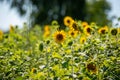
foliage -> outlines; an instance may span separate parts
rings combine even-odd
[[[39,25],[35,25],[35,27],[30,30],[29,29],[27,25],[22,29],[20,30],[16,27],[11,26],[10,28],[10,32],[8,33],[0,34],[1,38],[0,43],[0,79],[3,80],[47,80],[45,79],[52,80],[104,80],[119,80],[120,78],[120,68],[119,70],[120,64],[120,29],[118,28],[110,28],[106,26],[101,28],[98,27],[95,23],[87,24],[87,22],[83,22],[78,20],[72,20],[72,21],[69,26],[64,26],[66,30],[62,30],[59,28],[60,26],[57,21],[53,21],[51,25],[45,25],[43,29]],[[46,36],[46,32],[50,32],[50,34]],[[73,33],[68,33],[72,29]],[[74,35],[74,31],[76,36],[75,37],[71,35]],[[98,32],[101,31],[100,33]]]
[[[16,8],[17,10],[20,14],[21,15],[27,14],[28,17],[30,17],[29,22],[31,22],[31,24],[41,24],[39,25],[49,23],[53,20],[57,20],[61,24],[63,23],[62,20],[64,17],[68,15],[68,16],[72,16],[74,19],[78,19],[84,21],[91,22],[95,22],[99,25],[103,25],[102,26],[106,24],[110,23],[111,20],[109,20],[107,14],[111,8],[109,2],[108,4],[107,0],[50,0],[52,1],[46,0],[9,0],[7,1],[11,4],[11,8]]]

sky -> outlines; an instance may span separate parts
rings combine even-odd
[[[9,26],[12,24],[13,25],[18,25],[20,29],[21,28],[22,28],[23,23],[26,22],[27,22],[27,17],[20,17],[17,12],[16,10],[12,9],[10,9],[10,7],[5,1],[2,3],[0,3],[0,30],[6,31],[9,30]],[[109,15],[109,17],[113,16],[114,14],[116,17],[120,17],[120,0],[108,0],[106,1],[110,2],[112,8],[108,15]],[[118,22],[116,18],[115,20],[114,18],[113,22],[113,26],[115,26],[115,23],[116,25],[118,23],[117,27],[119,26],[120,27],[120,22],[119,23]]]

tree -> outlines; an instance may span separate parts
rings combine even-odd
[[[109,21],[107,17],[107,13],[110,9],[110,6],[108,2],[105,0],[11,0],[13,1],[9,0],[7,1],[10,2],[11,8],[16,8],[18,11],[20,15],[30,14],[29,15],[30,19],[33,25],[36,24],[48,24],[53,20],[58,20],[61,25],[63,22],[64,15],[65,16],[70,16],[74,18],[74,19],[91,22],[91,21],[96,22],[102,25],[107,24],[110,20]]]

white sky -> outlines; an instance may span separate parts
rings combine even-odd
[[[25,17],[20,18],[22,17],[18,17],[20,16],[16,13],[18,12],[12,9],[12,11],[9,6],[9,4],[8,6],[6,2],[2,2],[4,3],[0,3],[0,30],[7,31],[9,29],[9,25],[11,24],[14,25],[18,25],[21,29],[24,22],[27,22],[27,18]],[[114,14],[116,17],[120,17],[120,0],[106,0],[109,1],[111,4],[112,9],[110,13],[109,12],[109,17],[113,16]],[[117,19],[116,18],[113,22],[115,26],[116,23],[118,23]],[[120,26],[120,22],[119,21],[119,26]]]

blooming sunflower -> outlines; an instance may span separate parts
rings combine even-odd
[[[3,37],[3,33],[0,29],[0,39],[1,41]]]
[[[112,29],[111,29],[110,33],[112,33],[110,34],[114,36],[118,34],[118,29],[114,28]]]
[[[50,31],[45,31],[43,35],[44,38],[46,38],[50,36]]]
[[[80,43],[83,44],[86,42],[86,36],[85,38],[84,36],[80,38]]]
[[[44,31],[50,31],[50,29],[49,25],[45,25],[44,27]]]
[[[77,35],[78,31],[73,30],[69,30],[68,34],[72,37],[74,37],[74,39]]]
[[[74,20],[69,16],[66,16],[64,19],[64,25],[69,27]]]
[[[86,66],[86,69],[91,72],[94,73],[98,72],[97,71],[97,69],[96,64],[95,64],[91,62],[92,63],[88,63]]]
[[[92,28],[90,26],[86,26],[84,29],[84,33],[87,35],[90,35],[92,31]]]
[[[63,31],[58,31],[54,33],[54,38],[57,43],[62,43],[64,41],[66,36],[64,31],[62,30]]]
[[[83,29],[84,28],[89,25],[88,24],[87,22],[86,22],[82,22]]]
[[[101,28],[97,31],[101,34],[106,34],[104,33],[108,32],[108,27],[106,26]]]

